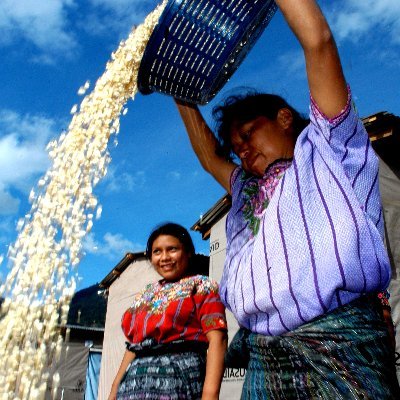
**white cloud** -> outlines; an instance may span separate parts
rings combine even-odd
[[[17,213],[19,208],[20,200],[12,196],[5,188],[0,186],[0,215],[6,215],[15,214]]]
[[[19,45],[21,41],[35,45],[38,54],[33,54],[31,61],[43,64],[54,64],[57,57],[69,57],[75,54],[80,45],[78,38],[80,34],[79,30],[84,30],[90,35],[110,38],[110,32],[114,32],[119,40],[125,37],[133,25],[141,23],[147,15],[160,1],[136,0],[46,0],[41,1],[33,0],[0,0],[0,45]]]
[[[114,234],[107,232],[101,241],[96,240],[94,235],[95,234],[91,233],[85,237],[83,244],[83,248],[86,253],[105,256],[107,258],[111,260],[120,259],[128,252],[133,252],[144,251],[145,245],[134,243],[128,239],[124,238],[122,234]]]
[[[154,1],[142,0],[89,0],[92,7],[85,16],[83,16],[80,22],[81,28],[93,35],[109,35],[111,31],[117,32],[121,36],[125,36],[132,26],[140,24],[148,13],[154,9],[157,4],[161,3],[161,1],[153,0]]]
[[[2,217],[0,220],[0,251],[3,251],[3,245],[7,245],[7,247],[10,243],[10,239],[12,234],[15,233],[15,221],[10,217]]]
[[[14,233],[15,235],[15,221],[10,217],[5,217],[1,216],[0,221],[0,281],[4,279],[8,272],[7,266],[9,265],[9,261],[7,257],[8,248],[11,242],[11,238]],[[0,211],[2,208],[2,204],[0,204]]]
[[[332,24],[335,35],[338,39],[347,39],[356,42],[365,34],[372,38],[375,36],[374,30],[378,28],[387,34],[388,41],[396,44],[400,44],[400,1],[396,0],[362,0],[349,0],[335,4],[336,10],[332,17],[333,21]]]
[[[146,176],[144,171],[136,171],[133,175],[125,171],[119,173],[119,169],[111,165],[104,181],[106,185],[106,190],[109,192],[115,192],[113,193],[132,191],[136,188],[139,188],[144,186],[146,182]]]
[[[21,192],[26,196],[39,175],[44,173],[50,164],[45,148],[50,138],[56,136],[56,125],[55,121],[39,116],[22,116],[14,112],[7,110],[0,110],[0,208],[3,215],[16,213],[19,201],[12,192],[16,190]]]
[[[116,15],[123,16],[126,18],[136,19],[139,23],[138,17],[141,21],[146,14],[156,7],[156,5],[162,2],[162,0],[157,1],[157,0],[150,1],[146,0],[90,0],[90,3],[95,7],[104,7],[105,9],[112,10]]]
[[[72,34],[67,29],[67,9],[74,6],[74,0],[48,0],[44,1],[30,0],[2,0],[0,3],[0,28],[1,36],[0,43],[11,44],[12,41],[21,38],[32,43],[39,49],[47,53],[62,52],[65,54],[75,48],[76,42]]]
[[[172,180],[179,181],[181,178],[181,173],[177,171],[171,171],[167,173],[167,176],[168,180]]]
[[[303,51],[299,49],[287,52],[278,57],[278,64],[280,68],[286,76],[292,78],[297,77],[304,77],[305,69],[305,62],[304,58]]]
[[[108,7],[108,8],[120,10],[128,8],[133,6],[137,7],[143,4],[143,0],[90,0],[90,2],[94,5],[98,6],[100,5]]]

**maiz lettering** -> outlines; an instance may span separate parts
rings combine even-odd
[[[216,241],[210,244],[210,253],[212,253],[218,250],[220,246],[219,241]]]
[[[246,369],[242,368],[226,368],[224,372],[223,378],[225,379],[238,378],[244,378],[246,373]]]

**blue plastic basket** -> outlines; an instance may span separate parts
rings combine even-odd
[[[273,0],[170,0],[162,14],[149,40],[140,65],[138,76],[138,86],[141,93],[146,94],[154,92],[161,92],[192,103],[205,104],[215,96],[236,70],[270,21],[278,8]]]

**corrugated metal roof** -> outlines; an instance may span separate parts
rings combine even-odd
[[[67,324],[61,327],[64,328],[80,330],[91,331],[95,331],[104,332],[104,327],[90,327],[78,325]]]

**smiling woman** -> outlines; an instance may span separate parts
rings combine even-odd
[[[151,255],[151,262],[158,273],[168,282],[173,282],[180,279],[186,275],[189,264],[189,259],[192,254],[188,253],[179,240],[179,239],[171,235],[160,235],[153,243]]]
[[[165,280],[170,281],[179,279],[186,275],[195,275],[194,271],[195,265],[195,250],[194,245],[190,236],[186,229],[177,224],[171,223],[167,223],[159,227],[152,232],[147,241],[146,252],[147,256],[157,271]],[[205,271],[200,273],[208,276],[208,272]]]
[[[197,273],[194,245],[188,231],[178,224],[167,223],[154,230],[147,241],[147,255],[153,266],[163,279],[147,286],[135,296],[132,306],[124,314],[122,320],[122,329],[128,340],[127,349],[113,383],[109,399],[140,399],[144,398],[159,399],[217,399],[223,374],[224,355],[226,348],[226,326],[225,310],[219,297],[217,284],[206,276]]]

